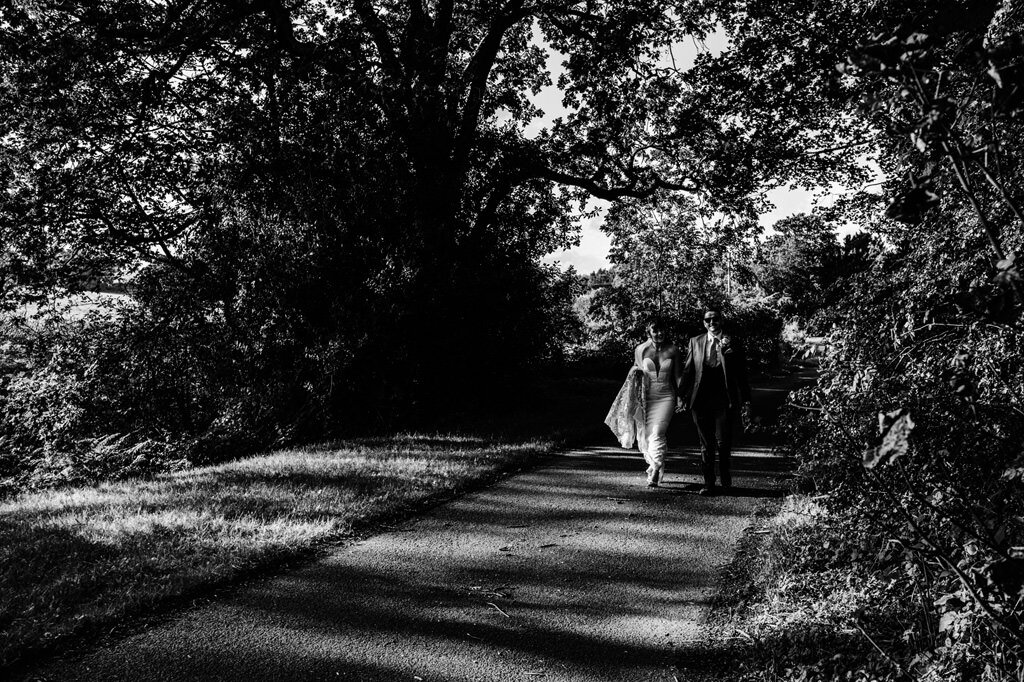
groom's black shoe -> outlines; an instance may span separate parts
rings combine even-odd
[[[704,496],[709,496],[714,495],[716,491],[714,486],[709,486],[705,485],[705,486],[701,488],[698,492],[699,495]]]

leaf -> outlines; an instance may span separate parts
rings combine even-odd
[[[870,469],[905,455],[909,446],[909,436],[915,425],[909,412],[903,408],[887,413],[879,413],[879,429],[881,437],[881,443],[876,447],[866,449],[864,453],[863,464],[865,468]]]
[[[955,611],[961,609],[966,605],[959,595],[954,593],[944,595],[933,602],[936,607],[944,608],[948,611],[950,610]]]
[[[951,630],[959,616],[959,613],[955,611],[949,611],[942,614],[939,621],[939,630],[943,632]]]
[[[990,62],[990,67],[986,73],[993,78],[996,83],[997,87],[1002,88],[1003,86],[1003,82],[1000,74],[998,70],[995,65]]]
[[[1006,481],[1024,481],[1024,452],[1022,452],[1011,465],[1011,466],[1004,470],[1000,478]]]
[[[998,261],[996,265],[997,271],[993,281],[1002,284],[1008,283],[1022,279],[1016,261],[1017,254],[1015,252],[1009,254],[1004,258]]]

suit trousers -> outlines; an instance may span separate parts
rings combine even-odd
[[[694,407],[691,411],[701,445],[701,466],[705,485],[712,488],[715,484],[715,460],[718,459],[718,469],[721,485],[727,487],[731,486],[731,457],[734,411],[727,404],[722,406]]]

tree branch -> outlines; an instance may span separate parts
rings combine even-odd
[[[691,178],[682,183],[675,183],[654,175],[646,182],[642,183],[635,177],[625,184],[617,186],[601,183],[597,176],[586,177],[561,171],[539,164],[530,167],[531,172],[530,177],[540,177],[561,184],[578,187],[585,190],[595,197],[611,201],[615,201],[625,198],[646,199],[659,190],[694,192],[699,191],[699,185]]]
[[[390,36],[388,32],[387,27],[377,14],[369,0],[355,0],[354,7],[364,26],[372,38],[380,56],[385,72],[395,79],[400,79],[403,74],[403,70]]]
[[[476,133],[480,112],[487,89],[487,80],[501,46],[505,33],[518,22],[531,14],[532,9],[524,9],[523,4],[524,0],[509,0],[492,22],[488,30],[468,64],[463,75],[463,83],[468,85],[468,92],[455,141],[453,158],[456,168],[461,168],[467,160]]]
[[[493,224],[499,206],[510,194],[513,188],[526,178],[521,174],[509,174],[498,180],[477,215],[473,231],[480,232]]]
[[[991,249],[996,259],[1002,260],[1006,257],[995,227],[989,222],[984,213],[970,183],[965,169],[961,167],[962,159],[955,148],[943,140],[943,150],[950,161],[958,181],[971,206],[978,218],[979,224],[988,240]],[[1019,303],[1024,304],[1024,289],[1016,280],[1011,280],[1010,284]]]
[[[599,46],[602,44],[595,35],[587,31],[581,29],[580,25],[582,20],[574,26],[569,26],[564,22],[550,15],[546,15],[546,18],[565,35],[571,35],[579,38],[595,46]]]
[[[402,48],[403,64],[416,64],[423,61],[426,56],[422,52],[422,40],[426,34],[427,25],[430,23],[423,6],[423,0],[406,0],[406,4],[409,10],[409,18],[405,25]]]
[[[871,143],[879,139],[880,135],[875,135],[869,138],[864,139],[841,145],[821,149],[807,150],[804,154],[808,156],[818,155],[847,149]]]
[[[435,42],[434,49],[443,53],[447,59],[448,49],[453,27],[452,20],[453,16],[454,0],[439,0],[435,20]]]
[[[603,21],[605,18],[595,13],[582,10],[573,9],[574,5],[580,5],[589,6],[589,3],[583,2],[578,2],[570,4],[558,4],[550,3],[539,3],[536,7],[537,13],[542,13],[549,17],[554,14],[575,17],[581,20]]]
[[[331,50],[325,50],[320,46],[300,41],[296,35],[290,12],[279,0],[268,0],[265,5],[265,11],[272,24],[272,28],[281,48],[290,54],[301,59],[309,61],[315,61],[326,70],[332,73],[343,75],[351,75],[359,71],[353,64],[337,59]]]

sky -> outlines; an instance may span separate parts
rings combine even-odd
[[[610,266],[607,258],[611,245],[610,238],[601,230],[604,220],[602,215],[580,220],[580,242],[578,246],[548,255],[542,260],[547,263],[557,263],[565,267],[572,266],[582,275]],[[761,215],[759,221],[762,226],[769,227],[779,220],[796,214],[809,212],[817,205],[827,205],[833,202],[838,195],[837,191],[812,191],[801,188],[790,188],[783,186],[768,191],[766,195],[775,208]],[[528,137],[532,137],[568,111],[561,105],[562,93],[555,85],[550,85],[532,97],[533,101],[546,114],[531,123],[523,132]],[[728,39],[722,31],[709,35],[705,42],[689,41],[674,46],[672,57],[679,68],[685,70],[691,68],[697,54],[704,51],[719,55],[728,45]],[[545,45],[539,34],[535,34],[534,41],[548,50],[547,70],[551,73],[553,84],[564,70],[562,64],[564,56]],[[597,200],[594,205],[607,208],[607,202]]]
[[[580,221],[581,232],[579,245],[570,249],[556,252],[547,256],[543,260],[547,263],[558,263],[564,266],[573,266],[579,274],[587,274],[610,265],[607,259],[611,246],[610,237],[601,230],[604,219],[601,215]],[[801,188],[792,189],[781,187],[770,190],[767,194],[768,199],[775,205],[774,209],[761,215],[758,222],[764,227],[768,227],[783,218],[797,214],[810,212],[816,203],[815,193]],[[827,204],[834,196],[827,196],[816,201],[823,205]],[[597,202],[606,206],[608,202]]]

